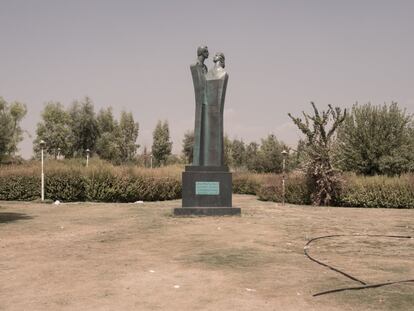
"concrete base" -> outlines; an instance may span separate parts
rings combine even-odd
[[[218,167],[186,166],[186,171],[182,173],[182,181],[183,185],[182,196],[182,207],[232,207],[232,174],[224,169],[228,167]],[[201,182],[202,183],[218,183],[217,193],[211,194],[200,194],[197,190],[196,184]]]
[[[241,208],[232,208],[232,175],[225,166],[186,166],[186,169],[182,176],[183,189],[182,194],[182,208],[174,208],[174,215],[222,216],[223,215],[241,215]]]
[[[174,215],[177,216],[237,216],[241,215],[241,210],[240,208],[232,207],[184,207],[180,208],[175,208],[174,211]]]

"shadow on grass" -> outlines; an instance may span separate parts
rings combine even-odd
[[[7,212],[0,212],[0,223],[7,223],[16,221],[21,220],[26,220],[33,219],[33,217],[23,213]]]
[[[259,266],[269,262],[273,259],[270,254],[259,251],[261,250],[250,248],[232,248],[228,249],[219,249],[202,252],[193,256],[187,257],[186,260],[198,263],[202,263],[212,267],[233,268],[245,268]]]

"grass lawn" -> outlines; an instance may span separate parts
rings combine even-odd
[[[311,261],[304,255],[303,248],[309,239],[319,236],[335,234],[361,234],[414,235],[414,210],[337,208],[286,205],[258,201],[254,196],[233,195],[234,206],[242,208],[242,217],[224,217],[178,218],[172,217],[171,209],[180,206],[181,200],[138,204],[71,203],[58,205],[16,202],[0,202],[0,310],[284,310],[330,310],[411,310],[414,305],[414,283],[401,284],[357,291],[347,291],[314,297],[315,293],[336,288],[358,286],[358,283]],[[414,239],[394,239],[357,236],[332,238],[315,241],[308,250],[311,255],[368,283],[375,283],[414,278]]]

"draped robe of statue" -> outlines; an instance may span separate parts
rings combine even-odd
[[[203,144],[202,153],[202,157],[203,161],[201,165],[208,166],[224,166],[224,144],[223,137],[224,133],[223,126],[223,117],[225,97],[228,79],[228,75],[218,62],[206,75],[205,98],[203,103],[202,126],[201,134]]]
[[[206,80],[205,76],[207,73],[207,67],[202,63],[198,62],[190,66],[193,82],[195,93],[195,124],[194,135],[193,158],[193,165],[199,166],[203,165],[202,136],[203,138],[202,127],[202,120],[205,97]]]

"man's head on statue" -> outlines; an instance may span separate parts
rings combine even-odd
[[[213,59],[214,64],[215,63],[219,63],[217,65],[221,66],[223,69],[225,66],[225,57],[223,53],[219,52],[217,53],[216,53]]]
[[[197,50],[197,57],[201,58],[200,57],[200,56],[204,58],[205,59],[207,59],[209,57],[209,53],[208,48],[207,46],[199,46]]]

